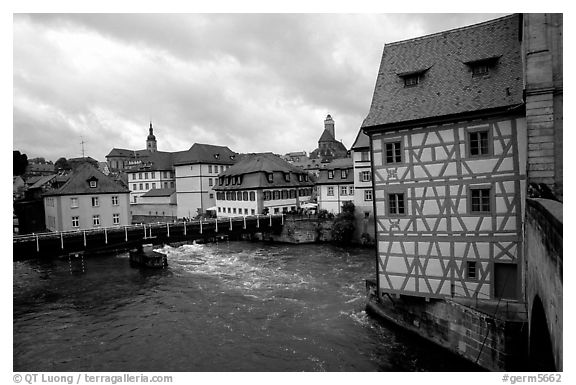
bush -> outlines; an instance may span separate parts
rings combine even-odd
[[[354,213],[355,207],[352,202],[345,202],[342,207],[342,212],[336,216],[332,229],[332,238],[335,242],[343,244],[351,244],[355,230],[355,220]]]

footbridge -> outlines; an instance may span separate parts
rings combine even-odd
[[[267,233],[279,233],[284,225],[285,218],[284,214],[271,214],[229,218],[207,219],[184,222],[178,222],[143,224],[58,232],[51,232],[13,236],[13,260],[19,260],[40,257],[55,256],[78,252],[99,252],[111,250],[129,249],[139,244],[148,243],[160,244],[183,241],[206,240],[222,236],[240,236],[244,234]]]

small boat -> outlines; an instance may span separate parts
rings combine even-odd
[[[167,258],[166,254],[153,250],[154,246],[151,244],[143,244],[137,248],[129,250],[129,258],[131,266],[139,266],[151,268],[163,268],[167,267]]]

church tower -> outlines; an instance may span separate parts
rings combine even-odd
[[[328,114],[324,122],[325,127],[325,131],[326,130],[331,133],[334,138],[335,138],[335,125],[334,121],[331,116],[331,115]]]
[[[146,149],[152,152],[156,152],[157,150],[157,142],[153,132],[152,122],[150,122],[149,133],[146,143]]]

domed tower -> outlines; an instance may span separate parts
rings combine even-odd
[[[155,137],[153,133],[153,129],[152,124],[150,121],[149,134],[146,143],[146,149],[152,152],[156,152],[157,150],[157,142]]]

